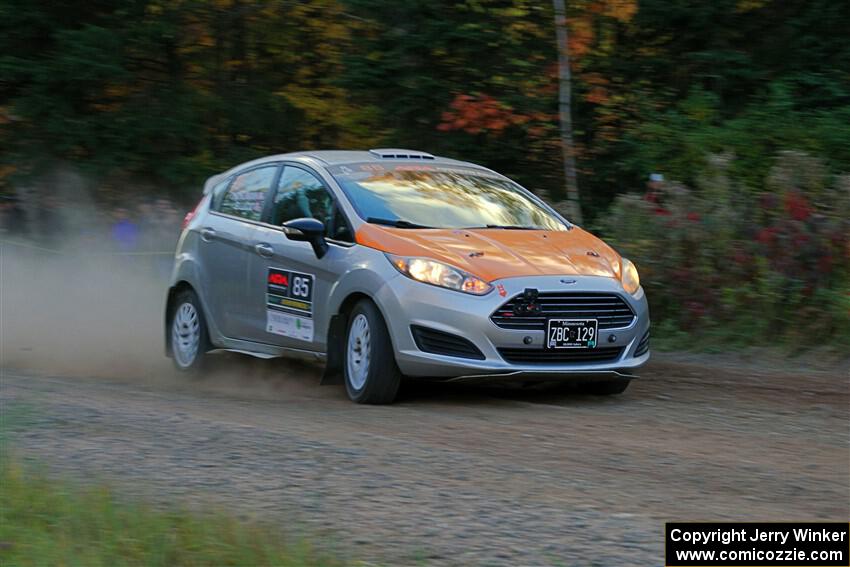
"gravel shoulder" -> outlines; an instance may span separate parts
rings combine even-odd
[[[433,385],[409,387],[401,403],[380,408],[350,404],[340,387],[319,386],[316,368],[284,361],[263,361],[225,355],[207,378],[188,379],[164,369],[134,375],[77,377],[4,369],[0,394],[5,425],[16,451],[58,473],[85,481],[106,480],[131,497],[226,508],[244,517],[280,524],[283,534],[307,535],[319,545],[343,556],[391,565],[657,565],[663,556],[663,522],[678,520],[845,520],[850,517],[850,373],[845,367],[819,371],[768,369],[658,356],[624,395],[607,399],[547,391]]]

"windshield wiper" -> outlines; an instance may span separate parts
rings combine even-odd
[[[385,219],[373,217],[368,217],[365,221],[369,223],[389,226],[406,229],[427,229],[433,227],[412,223],[408,221],[396,219],[396,220]]]
[[[508,225],[488,224],[483,228],[494,229],[517,230],[542,230],[538,227],[532,226]]]

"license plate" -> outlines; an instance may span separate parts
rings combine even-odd
[[[547,339],[546,346],[553,349],[564,348],[595,348],[597,341],[598,321],[594,319],[550,319],[547,323]]]

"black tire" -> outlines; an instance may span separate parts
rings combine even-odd
[[[195,292],[190,289],[185,289],[177,293],[169,313],[167,337],[172,360],[176,369],[181,372],[196,373],[203,369],[207,351],[209,346],[208,332],[202,308]],[[180,311],[184,304],[190,304],[197,316],[199,336],[197,350],[194,357],[187,363],[180,354],[174,333],[175,316]]]
[[[612,380],[603,380],[583,383],[579,387],[580,392],[593,395],[614,395],[623,393],[626,390],[630,383],[630,379],[614,379]]]
[[[392,342],[383,317],[375,304],[371,300],[363,299],[358,302],[349,314],[343,344],[343,360],[344,378],[347,394],[353,402],[367,404],[390,404],[396,399],[402,379],[402,374],[396,362]],[[357,372],[349,358],[349,345],[353,327],[359,316],[365,317],[368,327],[369,339],[368,343],[370,351],[365,373],[365,381],[358,387],[359,380],[353,377],[352,372]]]

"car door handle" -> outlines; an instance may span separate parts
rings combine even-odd
[[[265,243],[259,243],[254,246],[255,252],[259,255],[266,258],[270,258],[274,255],[274,251],[272,247]]]
[[[214,239],[216,235],[216,231],[211,228],[204,228],[200,230],[201,237],[203,240],[208,242]]]

